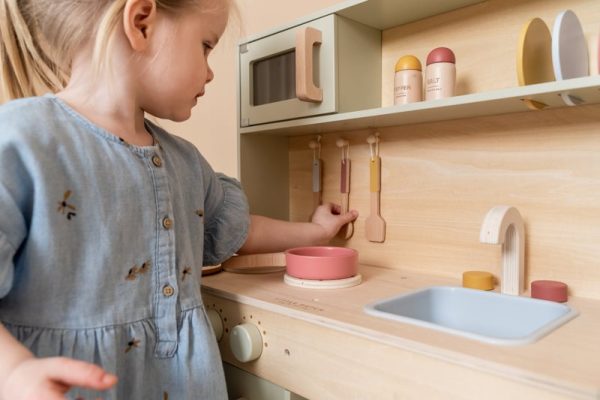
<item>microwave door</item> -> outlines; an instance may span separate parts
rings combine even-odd
[[[282,31],[240,46],[240,127],[249,126],[313,116],[336,112],[335,33],[335,16],[331,15],[288,30]]]

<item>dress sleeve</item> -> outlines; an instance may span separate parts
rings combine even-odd
[[[7,295],[12,288],[15,270],[14,261],[15,255],[26,236],[27,231],[26,224],[26,218],[23,210],[27,207],[28,200],[26,195],[30,180],[22,167],[21,158],[14,147],[4,145],[0,142],[0,299]]]
[[[203,265],[217,265],[232,256],[244,243],[248,235],[250,218],[248,202],[239,182],[220,173],[213,174],[205,198],[205,210],[206,222],[205,229]]]

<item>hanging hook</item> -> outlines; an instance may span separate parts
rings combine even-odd
[[[367,139],[367,143],[369,144],[371,161],[372,160],[376,160],[374,159],[379,156],[379,140],[380,142],[379,136],[379,132],[375,132],[374,134],[370,135]]]
[[[336,143],[337,147],[341,148],[341,154],[342,160],[346,160],[349,159],[349,143],[347,140],[343,139],[339,138],[341,139],[337,139]]]
[[[317,140],[311,140],[309,143],[309,148],[313,150],[313,161],[321,158],[321,145],[320,140],[321,142],[321,137],[319,134],[316,139]]]

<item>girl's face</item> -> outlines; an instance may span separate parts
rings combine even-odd
[[[214,75],[208,63],[208,57],[211,51],[215,47],[224,31],[228,20],[228,9],[225,1],[209,1],[216,4],[205,6],[211,9],[194,9],[172,16],[158,12],[153,39],[153,43],[148,52],[143,58],[143,62],[138,81],[140,105],[147,112],[157,117],[177,121],[187,120],[191,114],[191,109],[197,104],[197,98],[205,94],[205,85],[213,79]]]

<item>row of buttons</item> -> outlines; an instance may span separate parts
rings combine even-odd
[[[172,297],[175,293],[175,289],[170,285],[164,285],[162,292],[165,297]],[[169,217],[165,217],[162,221],[162,226],[163,224],[164,229],[169,230],[173,227],[173,221]],[[157,155],[152,156],[152,162],[157,168],[161,168],[163,164],[162,163],[162,159]]]
[[[169,230],[171,229],[173,225],[173,221],[169,217],[165,217],[162,222],[164,229]],[[162,160],[158,155],[154,155],[152,158],[152,163],[158,168],[162,167]]]

